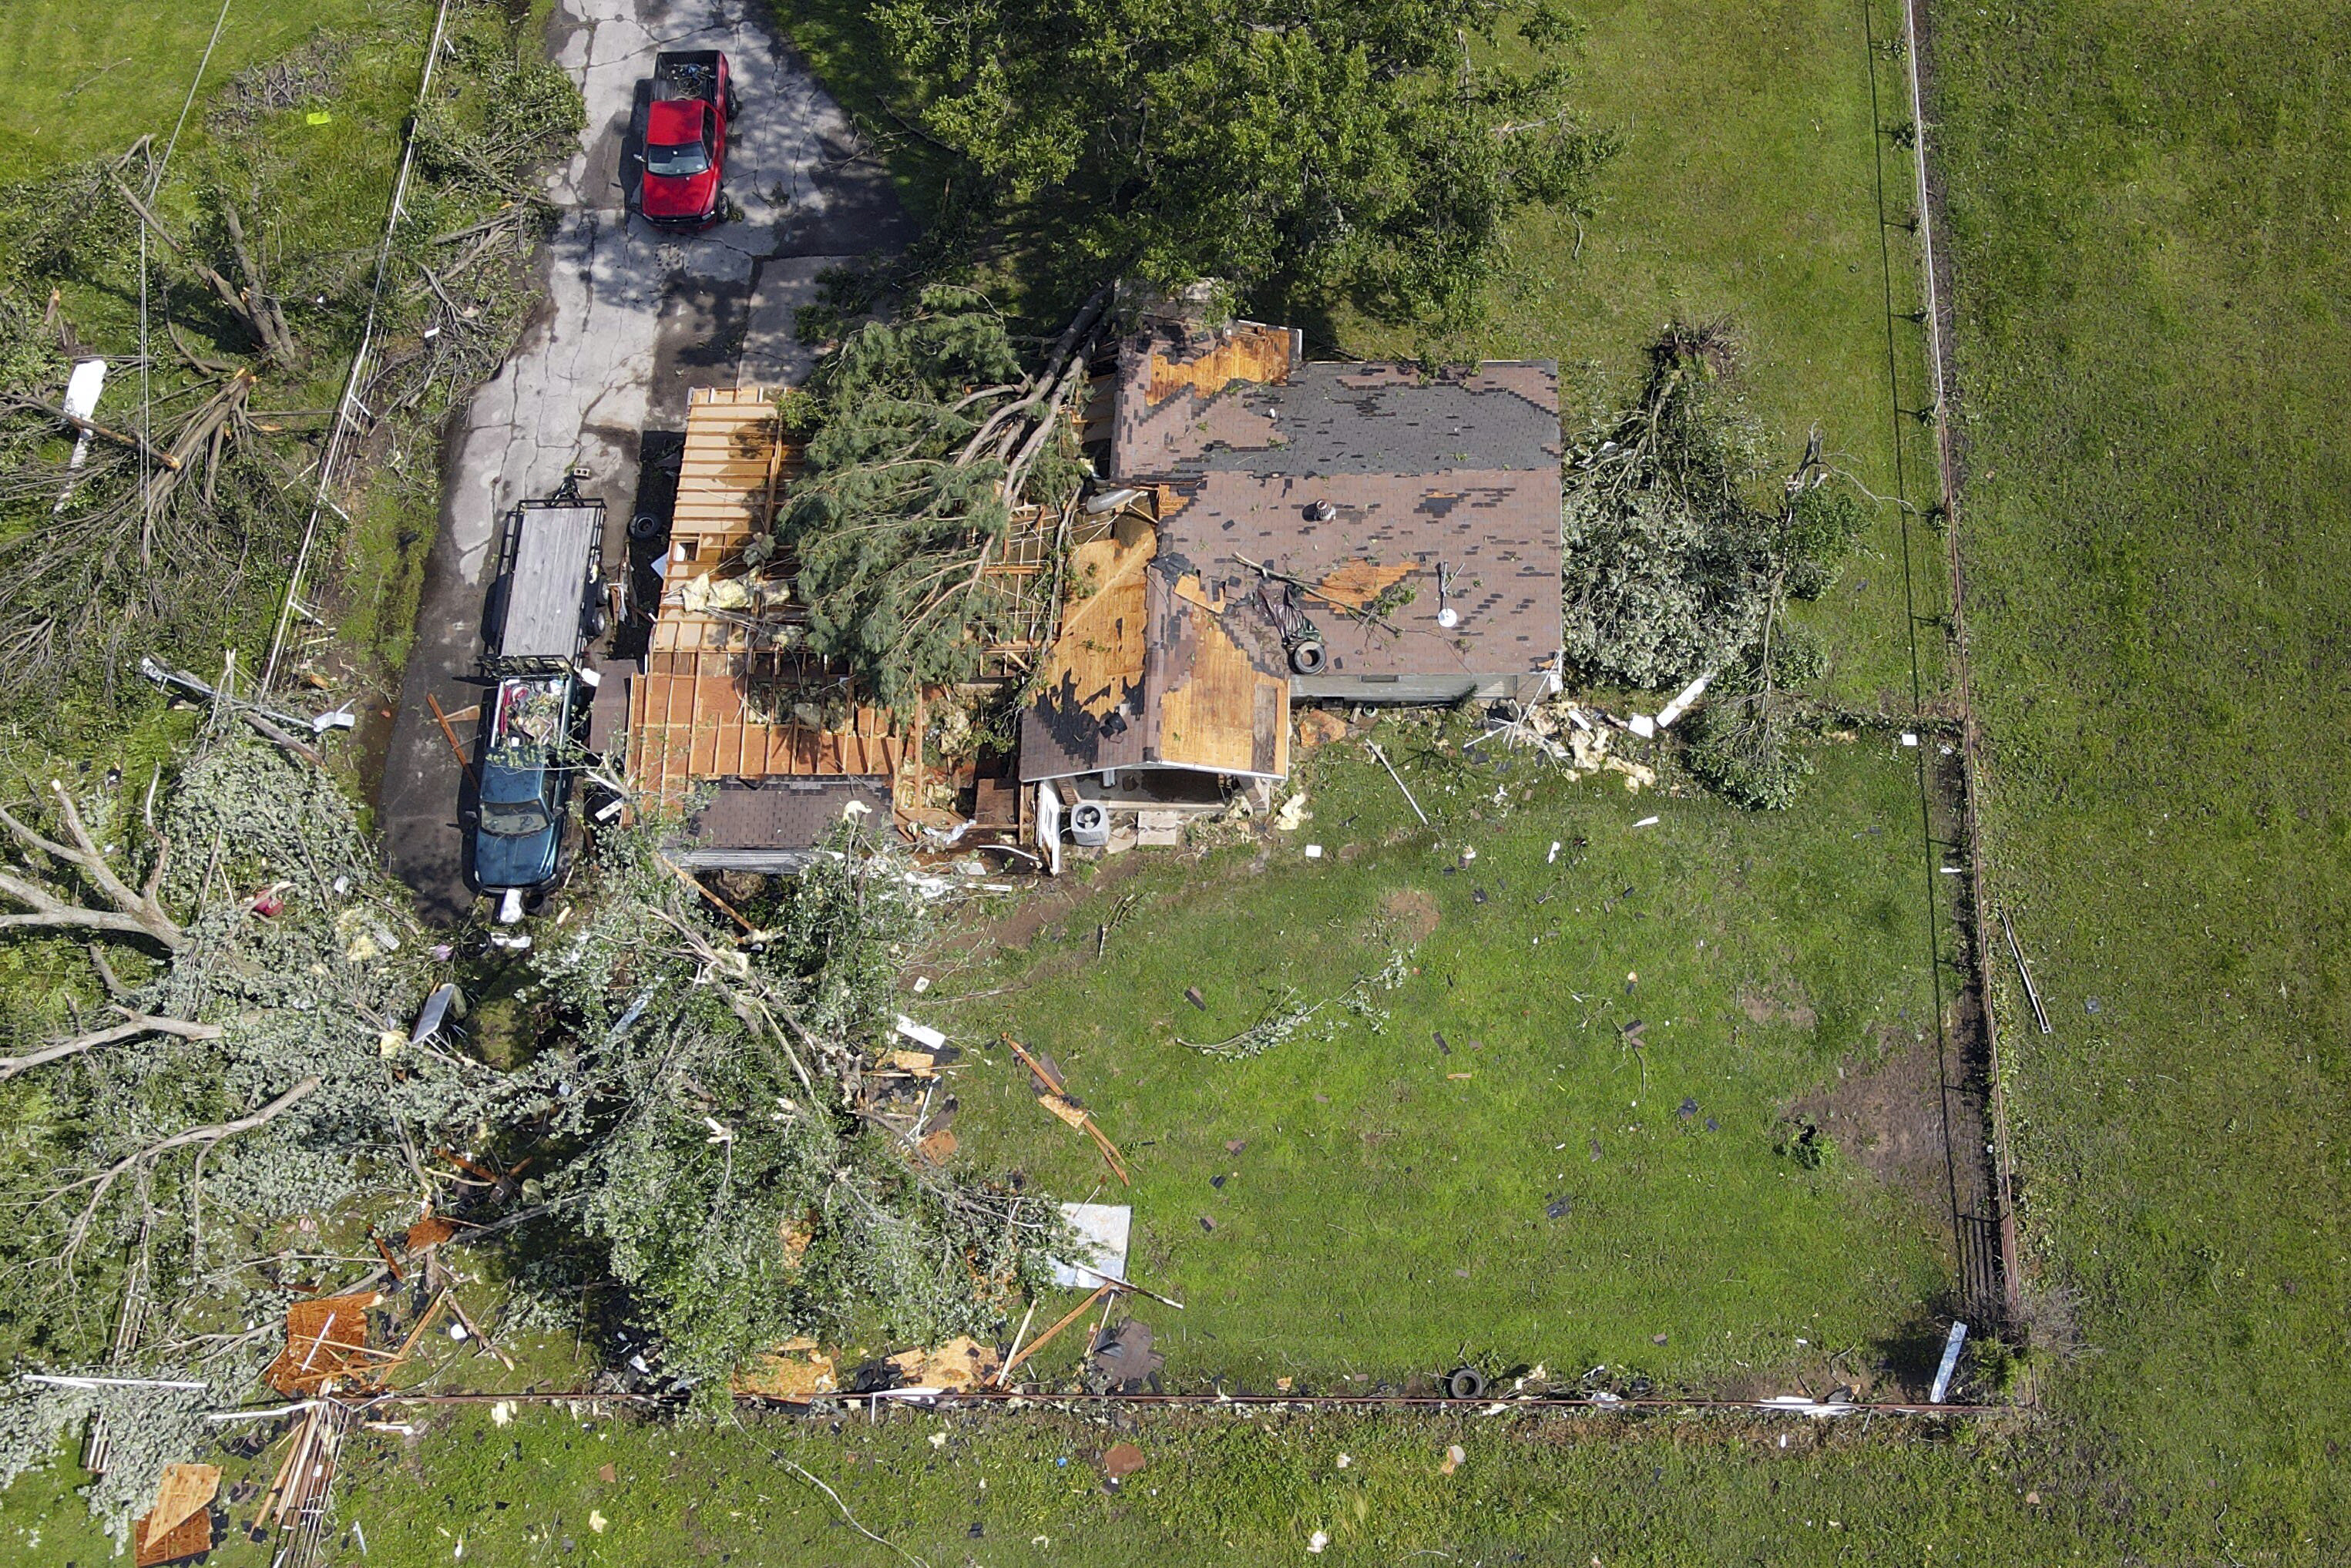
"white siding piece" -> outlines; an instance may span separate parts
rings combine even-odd
[[[1693,704],[1704,694],[1711,679],[1712,672],[1708,672],[1694,680],[1672,699],[1657,715],[1655,721],[1657,728],[1662,729],[1668,727]]]
[[[1050,1264],[1056,1287],[1092,1290],[1106,1282],[1125,1280],[1132,1223],[1132,1206],[1083,1203],[1061,1204],[1061,1212],[1075,1237],[1071,1260],[1056,1260]]]
[[[1968,1333],[1968,1325],[1962,1321],[1955,1321],[1949,1333],[1946,1345],[1929,1397],[1929,1404],[1941,1404],[1945,1402],[1960,1352]]]
[[[902,1013],[895,1017],[895,1031],[900,1035],[914,1041],[932,1051],[940,1050],[947,1044],[947,1038],[943,1032],[918,1023]]]

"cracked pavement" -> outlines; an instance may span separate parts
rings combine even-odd
[[[549,494],[575,465],[588,470],[580,491],[607,502],[606,573],[622,574],[641,440],[647,430],[682,430],[688,388],[788,381],[804,373],[810,357],[790,336],[794,308],[814,298],[815,278],[827,266],[904,246],[909,228],[878,161],[865,154],[846,116],[770,27],[762,0],[561,0],[551,30],[553,57],[582,85],[588,125],[569,162],[548,172],[546,190],[561,215],[539,258],[545,298],[512,355],[446,432],[440,527],[428,559],[415,633],[391,733],[376,815],[392,870],[417,892],[420,912],[437,925],[460,920],[476,900],[463,878],[462,769],[430,712],[429,696],[452,714],[476,706],[485,691],[475,673],[499,522],[517,500]],[[727,159],[726,188],[742,216],[698,235],[656,231],[633,215],[636,142],[656,51],[716,47],[728,54],[740,107]]]

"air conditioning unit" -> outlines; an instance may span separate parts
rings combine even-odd
[[[1098,800],[1081,800],[1070,807],[1068,821],[1071,841],[1080,846],[1102,847],[1107,844],[1109,837],[1109,822],[1107,808]]]

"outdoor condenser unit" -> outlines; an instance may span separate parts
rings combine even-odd
[[[1102,847],[1107,844],[1109,836],[1109,820],[1106,807],[1101,801],[1081,800],[1071,806],[1068,819],[1071,839],[1079,846]]]

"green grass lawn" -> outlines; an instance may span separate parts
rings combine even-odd
[[[423,1440],[368,1437],[355,1451],[348,1518],[366,1532],[369,1563],[889,1563],[990,1564],[1452,1561],[1551,1564],[1908,1563],[1928,1564],[2060,1562],[2081,1545],[2072,1510],[2037,1506],[1965,1431],[1891,1448],[1855,1431],[1794,1431],[1734,1423],[1654,1423],[1630,1442],[1614,1422],[1135,1414],[1113,1429],[1089,1418],[1037,1413],[943,1416],[914,1413],[829,1424],[789,1419],[695,1430],[527,1412],[502,1428],[479,1411],[434,1416]],[[1120,1438],[1142,1449],[1146,1466],[1113,1492],[1106,1488],[1100,1455]],[[892,1542],[878,1546],[841,1522],[840,1510],[787,1462],[830,1485],[862,1525]],[[1441,1468],[1453,1442],[1466,1458],[1449,1476]],[[1315,1531],[1330,1536],[1327,1552],[1308,1555]]]
[[[50,166],[120,150],[143,132],[169,138],[221,10],[212,0],[179,0],[168,5],[97,5],[62,0],[13,0],[0,10],[0,183],[36,175]],[[355,26],[383,9],[370,0],[234,0],[205,76],[206,84],[216,86],[245,68],[284,53],[319,26]],[[190,117],[190,129],[200,132],[201,111]]]
[[[2343,1561],[2351,1539],[2351,1500],[2337,1457],[2351,1438],[2346,1340],[2351,993],[2344,956],[2351,918],[2351,449],[2341,412],[2351,389],[2350,124],[2343,111],[2351,6],[2166,9],[2082,3],[1987,14],[1956,6],[1940,19],[1941,152],[1955,237],[1970,478],[1962,518],[1979,696],[1991,756],[1987,812],[1996,899],[2011,908],[2056,1027],[2042,1038],[2005,974],[2002,998],[2028,1235],[2045,1286],[2072,1292],[2088,1355],[2048,1390],[2081,1453],[2079,1485],[2104,1489],[2176,1557]]]
[[[1882,1057],[1934,1051],[1915,779],[1890,732],[1823,748],[1813,794],[1791,814],[1743,814],[1702,795],[1630,794],[1615,773],[1567,784],[1522,756],[1503,771],[1431,747],[1424,726],[1380,729],[1437,825],[1426,830],[1358,743],[1338,742],[1304,774],[1313,818],[1302,829],[1192,859],[1160,852],[1092,894],[1026,946],[946,984],[998,996],[918,1010],[971,1040],[1007,1030],[1053,1059],[1131,1159],[1133,1192],[1109,1183],[1092,1145],[1035,1104],[1025,1071],[999,1047],[960,1074],[958,1137],[983,1166],[1017,1166],[1057,1194],[1134,1204],[1138,1278],[1187,1304],[1155,1316],[1178,1382],[1298,1375],[1328,1388],[1342,1375],[1439,1372],[1470,1351],[1576,1373],[1599,1363],[1688,1383],[1821,1365],[1826,1353],[1859,1351],[1848,1376],[1952,1277],[1940,1127],[1930,1092],[1913,1096],[1914,1116],[1863,1132],[1817,1173],[1780,1150],[1799,1097],[1858,1083]],[[1300,1034],[1244,1062],[1209,1059],[1181,1042],[1225,1040],[1280,1004],[1332,998],[1403,949],[1409,976],[1370,995],[1390,1016],[1378,1030],[1334,1005]],[[1098,926],[1131,906],[1095,959]],[[1639,1020],[1644,1049],[1628,1049],[1619,1030]]]

